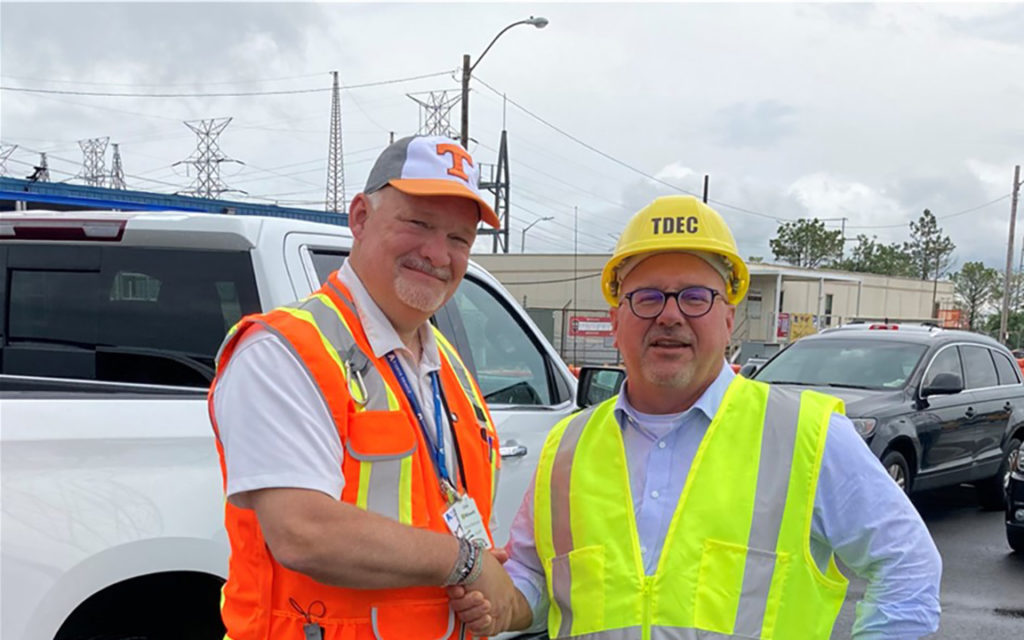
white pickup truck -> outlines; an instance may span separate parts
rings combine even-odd
[[[213,375],[213,355],[227,329],[241,316],[308,296],[343,259],[352,243],[348,228],[293,220],[209,214],[27,211],[0,215],[0,502],[0,636],[3,640],[180,639],[214,640],[223,636],[218,604],[228,558],[220,475],[204,395]],[[473,371],[489,403],[501,438],[503,464],[496,508],[496,541],[502,543],[533,471],[545,435],[555,422],[575,409],[575,379],[531,320],[495,279],[473,263],[454,298],[433,318]]]

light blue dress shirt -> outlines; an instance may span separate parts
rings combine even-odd
[[[820,568],[825,569],[831,552],[868,583],[863,600],[858,604],[853,636],[858,640],[905,640],[918,638],[938,629],[941,559],[927,529],[912,503],[892,480],[846,416],[831,415],[816,496],[810,540],[811,553]],[[614,413],[623,435],[641,549],[648,576],[655,571],[667,531],[698,448],[735,375],[726,363],[718,376],[691,408],[680,414],[660,415],[642,414],[630,406],[625,393],[619,394]],[[530,485],[511,528],[506,569],[535,612],[532,630],[544,629],[549,602],[543,573],[534,542],[533,509],[534,484]]]

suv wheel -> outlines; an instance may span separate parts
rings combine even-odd
[[[976,483],[977,499],[984,510],[1000,510],[1005,508],[1006,502],[1006,495],[1010,472],[1022,441],[1017,438],[1011,438],[1003,452],[1001,463],[996,475]]]
[[[893,450],[889,450],[882,458],[882,464],[892,479],[905,493],[909,495],[911,483],[911,478],[908,464],[904,456],[900,452]]]

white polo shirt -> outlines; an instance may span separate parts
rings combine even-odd
[[[225,455],[228,499],[237,504],[233,497],[243,492],[269,488],[300,488],[320,491],[339,500],[345,483],[342,472],[343,446],[327,406],[309,373],[275,334],[264,330],[252,331],[241,340],[217,384],[213,397],[214,411]],[[374,357],[379,358],[393,350],[397,353],[429,425],[427,432],[432,444],[436,439],[431,373],[439,371],[441,362],[436,339],[429,325],[425,324],[418,330],[422,348],[419,363],[412,363],[412,354],[403,344],[393,326],[372,298],[346,259],[339,271],[339,279],[350,291]],[[456,476],[451,432],[442,409],[445,457],[450,478]]]

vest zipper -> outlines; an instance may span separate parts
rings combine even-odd
[[[641,594],[643,607],[642,628],[642,640],[650,640],[651,636],[651,598],[653,577],[645,575],[642,579],[642,590]]]

